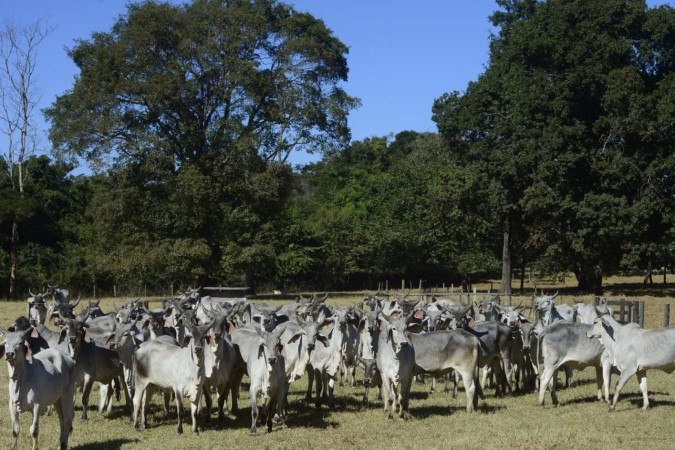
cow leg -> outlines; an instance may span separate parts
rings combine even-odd
[[[54,409],[56,410],[59,421],[60,429],[60,449],[66,449],[67,447],[68,439],[72,422],[72,412],[71,410],[71,414],[68,414],[63,397],[54,403]],[[72,404],[69,408],[72,410]]]
[[[311,401],[312,397],[312,389],[314,381],[314,370],[312,367],[308,367],[307,371],[308,379],[308,384],[305,399],[307,401]]]
[[[89,397],[93,383],[91,376],[85,374],[83,387],[82,392],[82,405],[83,409],[81,417],[81,420],[88,420],[87,412],[89,400]]]
[[[182,416],[183,410],[183,403],[182,392],[177,389],[174,389],[174,393],[176,406],[178,423],[177,430],[177,434],[183,434],[183,428],[182,424],[183,420]]]
[[[597,396],[598,401],[602,401],[603,376],[603,368],[601,367],[596,367],[595,370],[596,374]]]
[[[126,378],[125,377],[121,377],[123,390],[125,399],[125,410],[128,414],[130,409],[131,403],[130,391],[128,383]]]
[[[635,367],[630,369],[626,368],[626,370],[622,370],[618,380],[614,397],[613,401],[610,407],[610,410],[614,410],[618,401],[621,390],[632,375],[636,373]]]
[[[462,371],[461,375],[465,389],[465,393],[467,398],[467,412],[473,412],[475,407],[477,403],[476,388],[474,381],[474,375],[473,371],[469,370],[470,371]]]
[[[20,430],[20,423],[19,416],[20,412],[18,409],[16,404],[10,400],[9,405],[10,416],[12,424],[12,435],[14,439],[12,449],[15,450],[18,448],[18,438]]]
[[[193,434],[199,434],[199,430],[197,422],[197,418],[199,406],[200,398],[200,391],[198,387],[194,394],[194,395],[191,399],[191,406],[190,404],[192,426],[191,431],[192,429]],[[210,408],[207,417],[208,419],[210,415]]]
[[[553,375],[553,376],[551,383],[550,390],[552,401],[553,406],[558,406],[559,402],[557,396],[557,390],[558,374],[559,370],[556,370]]]
[[[641,391],[643,395],[643,405],[642,409],[646,411],[649,407],[648,390],[648,385],[647,378],[645,370],[641,370],[636,373]]]
[[[225,411],[226,408],[225,403],[227,392],[227,388],[221,384],[218,388],[218,421],[221,425],[224,421]]]
[[[266,419],[267,431],[268,433],[272,432],[273,421],[272,419],[274,415],[274,411],[276,407],[276,403],[273,395],[271,396],[270,396],[267,402],[266,411],[267,409]]]
[[[545,401],[545,394],[546,390],[552,379],[556,370],[555,366],[549,366],[545,366],[545,367],[539,383],[539,397],[538,401],[540,406],[543,406]]]
[[[108,404],[112,399],[112,389],[110,389],[110,385],[100,383],[99,388],[99,405],[98,409],[100,414],[105,414],[104,412]]]
[[[133,420],[134,426],[137,431],[142,431],[145,427],[145,421],[142,417],[143,413],[141,411],[142,404],[144,403],[145,397],[145,392],[147,385],[147,383],[136,378],[135,385],[135,390],[133,400]]]
[[[457,371],[453,371],[453,386],[452,397],[453,399],[457,398],[458,392],[459,376],[460,376],[458,372]]]
[[[30,431],[33,443],[33,450],[37,450],[38,448],[39,421],[40,415],[40,404],[34,404],[32,413],[33,417],[32,423],[30,427]]]
[[[566,367],[565,368],[565,388],[569,388],[570,387],[572,383],[573,369]]]
[[[334,391],[335,377],[330,375],[326,372],[324,384],[325,387],[327,384],[328,398],[328,405],[330,409],[334,408]]]
[[[610,406],[610,395],[609,390],[611,378],[611,370],[612,366],[609,356],[603,353],[601,360],[602,362],[602,370],[603,382],[604,398],[606,403]]]
[[[204,396],[205,404],[204,409],[207,423],[208,422],[210,422],[210,418],[212,407],[212,400],[209,388],[205,383],[203,386],[202,384],[202,391]]]
[[[237,415],[239,410],[238,410],[239,388],[240,390],[241,380],[244,374],[240,374],[231,387],[231,400],[232,406],[231,410],[232,414]]]
[[[314,381],[316,385],[316,397],[315,404],[316,408],[320,408],[321,406],[323,389],[324,389],[322,377],[322,373],[317,370],[316,369],[314,376]]]
[[[356,379],[355,374],[356,376],[356,364],[354,364],[350,366],[351,384],[352,388],[356,386]]]
[[[257,422],[258,414],[257,397],[257,393],[254,387],[252,387],[249,392],[250,396],[251,406],[251,416],[252,422],[250,430],[251,435],[255,435],[257,432]]]
[[[340,378],[339,385],[340,387],[344,387],[344,379],[346,371],[346,364],[345,359],[343,356],[340,360],[339,367],[339,372]]]

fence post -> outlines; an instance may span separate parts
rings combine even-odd
[[[645,307],[645,303],[644,301],[640,301],[638,305],[639,311],[639,324],[641,328],[644,328]]]
[[[639,324],[639,305],[638,307],[639,302],[637,301],[632,301],[631,310],[631,320],[629,320],[633,323]]]
[[[401,291],[404,291],[405,289],[405,279],[402,279],[401,282]]]
[[[422,289],[422,279],[419,279],[419,290],[421,293]]]
[[[593,301],[595,307],[596,305],[596,308],[599,304],[600,300],[599,296],[594,296]]]
[[[625,304],[622,302],[620,305],[620,317],[619,321],[622,323],[626,322],[625,321]]]
[[[663,325],[665,327],[669,326],[669,320],[670,308],[670,304],[665,304],[664,306]]]

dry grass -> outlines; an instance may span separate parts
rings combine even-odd
[[[433,448],[447,447],[464,448],[633,448],[647,446],[653,448],[673,448],[673,431],[675,427],[675,400],[671,394],[675,389],[675,377],[656,371],[649,373],[650,397],[653,407],[647,412],[638,409],[641,399],[636,381],[632,380],[627,384],[616,412],[609,413],[605,405],[595,400],[594,371],[575,372],[575,386],[559,393],[562,406],[551,408],[549,397],[545,408],[537,407],[534,393],[498,399],[492,390],[486,390],[487,398],[480,402],[479,412],[469,414],[465,413],[463,391],[456,400],[441,390],[428,395],[429,384],[413,386],[410,420],[387,423],[380,402],[373,401],[367,406],[361,405],[362,387],[336,387],[336,408],[332,411],[316,409],[302,400],[306,381],[302,380],[291,387],[289,416],[286,423],[268,434],[259,426],[259,436],[249,436],[250,414],[246,389],[242,389],[241,411],[239,417],[229,416],[222,428],[201,422],[202,434],[194,436],[188,431],[180,437],[175,434],[176,420],[174,412],[168,419],[161,418],[157,407],[149,419],[149,429],[141,433],[134,431],[121,406],[115,406],[112,418],[106,419],[94,411],[87,422],[80,421],[77,413],[70,442],[72,448],[86,449],[151,448],[176,448],[199,449],[233,447],[238,448]],[[646,302],[646,326],[660,326],[662,303],[673,302],[673,298],[652,295],[638,297]],[[58,443],[57,417],[42,417],[40,433],[42,447],[52,448]],[[5,325],[25,311],[23,303],[5,303],[0,306],[0,324]],[[9,416],[3,412],[0,416],[0,442],[10,443],[11,437]],[[21,448],[30,448],[29,432],[30,414],[22,414]],[[0,385],[7,386],[7,372],[0,369]],[[7,391],[3,388],[0,392],[0,404],[5,404]],[[96,404],[99,393],[95,390],[89,403]],[[111,308],[111,301],[105,299],[101,304],[104,309]],[[566,294],[562,299],[569,302],[580,299]],[[341,299],[329,303],[348,304],[353,300]],[[80,398],[78,393],[75,409],[80,409]]]

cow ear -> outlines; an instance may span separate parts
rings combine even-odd
[[[59,336],[58,344],[61,344],[64,340],[66,336],[67,331],[66,328],[62,328],[60,333]]]
[[[5,353],[5,349],[6,343],[4,342],[0,344],[0,358],[2,358],[3,357]]]
[[[84,340],[86,343],[90,343],[91,342],[91,338],[86,328],[84,330],[84,334],[83,336]]]
[[[297,340],[301,338],[304,332],[298,332],[289,339],[288,343],[293,343],[297,341]]]
[[[32,356],[32,352],[29,345],[26,343],[24,343],[24,352],[26,356],[26,360],[27,360],[29,364],[32,364],[33,359]]]
[[[215,339],[210,335],[207,335],[206,337],[206,341],[208,345],[213,345],[215,343]]]
[[[317,334],[317,335],[316,339],[321,342],[322,342],[325,347],[328,347],[330,344],[330,340],[329,342],[328,338],[321,334]]]
[[[188,346],[190,341],[191,341],[192,337],[191,335],[185,335],[181,344],[181,347],[185,347]]]
[[[39,337],[39,333],[35,326],[31,326],[31,330],[30,337],[33,338],[37,338]]]
[[[361,332],[365,327],[366,319],[364,318],[360,320],[358,326],[358,331]]]
[[[141,327],[141,328],[145,330],[149,329],[151,325],[151,321],[150,319],[146,319],[143,323]]]
[[[112,333],[106,338],[105,343],[108,344],[115,338],[115,333]]]
[[[258,359],[263,358],[264,358],[264,344],[260,344],[258,351]]]

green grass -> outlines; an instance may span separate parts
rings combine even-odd
[[[332,412],[324,408],[320,411],[303,401],[306,379],[301,380],[291,386],[289,413],[286,424],[276,427],[269,435],[261,425],[257,436],[249,436],[250,410],[247,390],[242,386],[239,417],[228,416],[222,428],[199,421],[202,433],[194,437],[187,426],[185,435],[176,436],[175,407],[167,420],[161,417],[158,395],[148,420],[148,429],[142,433],[134,431],[120,404],[115,403],[112,418],[107,419],[92,411],[87,422],[79,421],[81,406],[79,392],[76,401],[76,416],[70,441],[71,448],[88,449],[162,449],[182,448],[191,449],[230,448],[448,448],[634,448],[638,447],[673,448],[673,431],[675,427],[675,376],[653,371],[648,373],[652,408],[648,411],[640,411],[641,396],[635,379],[627,384],[616,412],[609,413],[605,404],[595,401],[594,370],[575,372],[573,388],[559,391],[560,407],[551,407],[548,394],[545,408],[537,407],[535,394],[529,393],[513,397],[495,398],[493,390],[485,389],[487,398],[479,402],[479,411],[469,414],[465,412],[465,399],[462,390],[456,400],[442,391],[442,383],[436,393],[428,394],[429,385],[412,385],[411,416],[407,421],[387,422],[380,402],[376,401],[371,389],[371,404],[361,405],[363,387],[336,387],[336,408]],[[55,448],[58,440],[58,418],[54,415],[41,418],[40,443],[43,448]],[[0,325],[5,326],[18,315],[26,313],[24,303],[2,303],[0,307]],[[657,306],[673,300],[656,297],[643,297],[647,303],[647,327],[661,324]],[[0,415],[0,445],[11,444],[10,419],[3,406]],[[29,434],[30,414],[23,413],[20,448],[30,448],[31,442]],[[0,385],[7,386],[7,370],[0,370]],[[7,390],[3,387],[0,391],[0,404],[7,404]],[[89,404],[97,404],[99,391],[95,387]],[[106,310],[113,306],[109,299],[100,304]],[[351,300],[330,300],[334,304],[348,304]],[[359,369],[357,381],[363,377]]]

